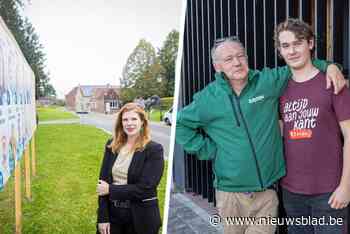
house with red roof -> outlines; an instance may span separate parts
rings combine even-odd
[[[107,84],[108,85],[79,85],[75,87],[65,96],[66,104],[67,109],[80,113],[96,112],[105,113],[114,113],[121,108],[121,102],[119,96],[120,91],[120,87]]]

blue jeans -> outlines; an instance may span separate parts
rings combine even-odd
[[[346,229],[347,221],[347,208],[337,210],[330,207],[328,201],[332,193],[328,193],[317,195],[307,195],[292,193],[285,189],[282,189],[283,204],[288,218],[299,218],[299,222],[299,223],[293,225],[288,225],[288,234],[344,234]],[[306,225],[306,219],[312,220],[312,224]],[[337,221],[342,223],[342,225],[337,225],[336,223]],[[316,219],[320,221],[319,225],[316,224]],[[303,219],[305,221],[300,224]]]

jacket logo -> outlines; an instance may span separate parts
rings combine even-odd
[[[255,98],[250,98],[248,101],[249,104],[254,103],[260,101],[264,99],[264,97],[262,94],[261,96],[253,97]]]

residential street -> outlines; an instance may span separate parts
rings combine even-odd
[[[80,122],[81,124],[85,124],[92,125],[110,132],[112,132],[115,120],[115,115],[107,115],[99,113],[95,113],[84,114],[80,114]],[[171,130],[170,126],[166,126],[163,122],[158,123],[156,122],[150,122],[152,140],[153,140],[163,145],[164,151],[164,155],[167,160],[169,153],[169,147]]]

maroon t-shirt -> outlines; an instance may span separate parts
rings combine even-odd
[[[284,125],[283,129],[285,157],[286,161],[287,174],[281,181],[282,187],[294,193],[307,194],[320,194],[334,191],[339,184],[342,174],[343,154],[342,149],[343,145],[342,140],[342,135],[339,122],[350,119],[350,89],[344,88],[340,94],[334,95],[332,89],[326,89],[326,81],[325,74],[320,72],[313,78],[304,82],[298,83],[291,79],[284,93],[280,99],[280,109],[281,115]]]

